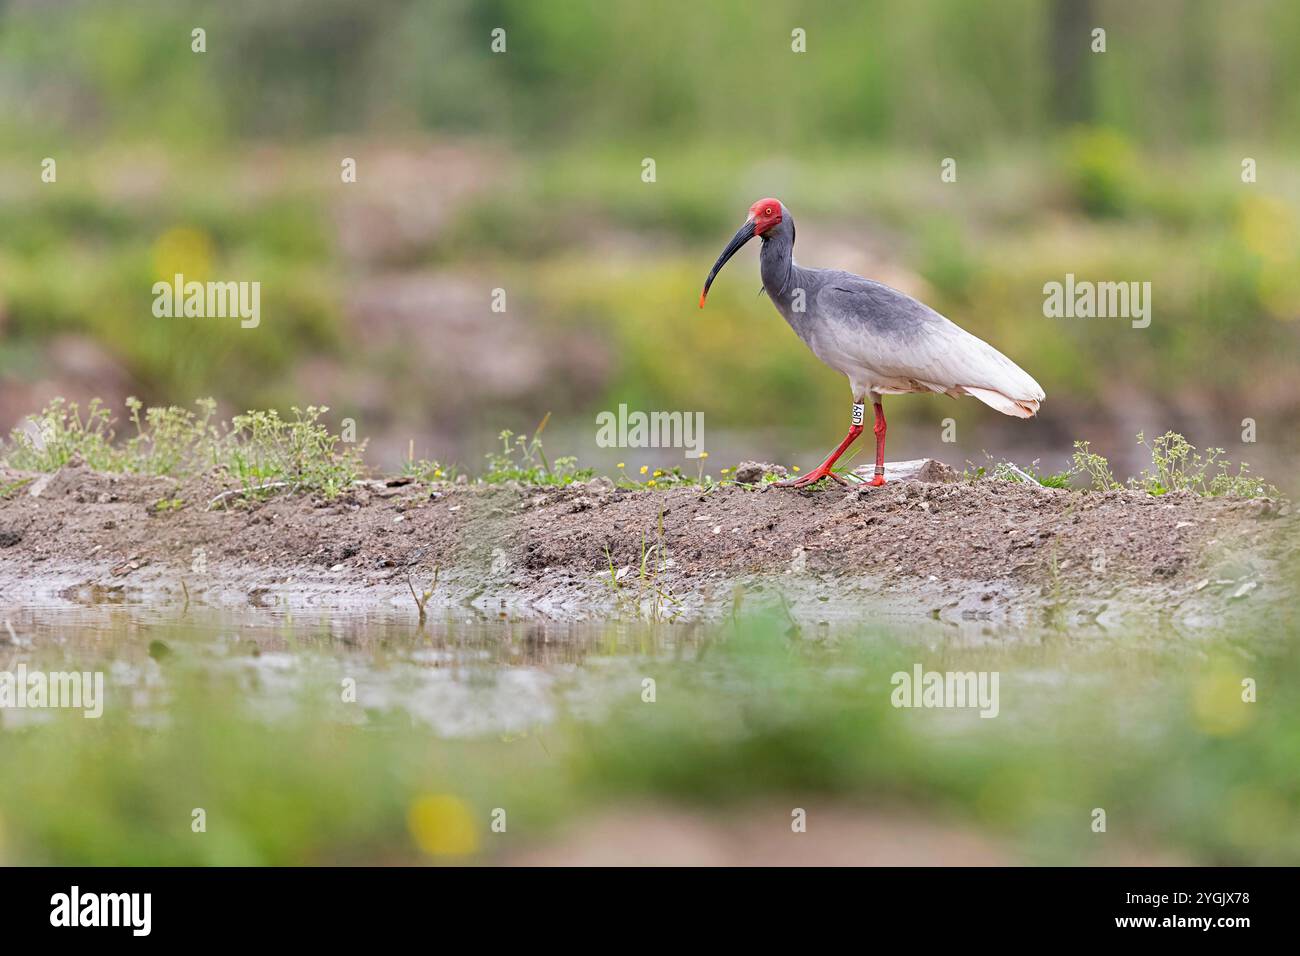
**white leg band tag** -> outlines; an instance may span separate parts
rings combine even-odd
[[[857,426],[863,425],[865,418],[865,404],[854,403],[852,413],[852,425]]]

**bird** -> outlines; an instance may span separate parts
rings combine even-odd
[[[866,401],[873,403],[876,458],[872,487],[884,485],[884,448],[887,427],[882,402],[883,394],[929,393],[971,396],[1004,414],[1021,418],[1034,417],[1046,395],[1037,381],[998,350],[919,301],[880,282],[839,270],[801,267],[794,261],[795,223],[788,209],[776,198],[762,198],[750,206],[747,219],[725,247],[707,276],[698,304],[702,310],[715,276],[733,255],[755,236],[761,237],[760,268],[764,292],[796,334],[823,363],[848,377],[853,399],[850,430],[838,447],[810,473],[774,484],[789,487],[804,487],[829,478],[843,485],[848,483],[831,468],[864,430]]]

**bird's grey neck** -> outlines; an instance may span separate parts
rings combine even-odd
[[[764,239],[760,254],[761,275],[765,291],[773,301],[779,305],[789,305],[796,286],[795,277],[796,267],[792,259],[793,239],[788,234],[779,233]]]

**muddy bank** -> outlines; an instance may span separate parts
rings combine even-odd
[[[148,601],[336,607],[394,604],[415,610],[407,578],[422,593],[439,574],[428,609],[470,604],[483,611],[579,618],[635,613],[690,620],[730,613],[736,604],[774,603],[800,620],[832,620],[863,615],[929,615],[943,620],[1104,625],[1131,613],[1156,614],[1183,627],[1205,626],[1239,614],[1273,613],[1282,600],[1296,520],[1286,502],[1203,499],[1181,494],[1157,498],[1134,492],[1070,492],[1002,481],[900,481],[878,488],[792,490],[738,487],[644,491],[616,488],[607,478],[559,489],[370,481],[333,500],[288,492],[260,501],[233,495],[209,504],[232,487],[209,479],[179,480],[101,474],[78,465],[50,475],[3,474],[0,484],[0,600],[9,605]]]

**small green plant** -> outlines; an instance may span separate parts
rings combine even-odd
[[[161,499],[154,503],[151,509],[155,514],[162,514],[173,513],[182,510],[186,503],[179,497],[166,498]]]
[[[1044,487],[1063,489],[1068,488],[1075,471],[1071,469],[1055,473],[1045,473],[1039,470],[1039,460],[1036,459],[1024,468],[1007,461],[996,463],[990,475],[995,479],[1023,482],[1040,485]]]
[[[408,456],[402,470],[404,476],[425,484],[437,482],[452,481],[456,480],[457,470],[454,466],[446,466],[436,460],[415,458],[414,443],[413,438],[408,445]]]
[[[409,572],[407,576],[408,588],[416,605],[418,614],[418,626],[423,627],[427,620],[426,605],[436,590],[440,567],[435,566],[432,580],[428,589],[417,594]]]
[[[429,483],[455,480],[456,472],[455,467],[445,466],[436,460],[418,459],[420,460],[408,459],[403,466],[403,475],[423,483]]]
[[[516,435],[511,430],[503,430],[498,437],[502,444],[501,451],[487,454],[488,468],[482,479],[488,483],[500,483],[508,481],[517,481],[525,484],[562,486],[591,478],[595,470],[577,468],[577,458],[570,456],[557,458],[553,464],[546,458],[541,436],[550,418],[549,411],[531,437]]]
[[[1076,440],[1070,468],[1048,475],[1039,470],[1037,459],[1024,469],[1008,461],[996,462],[990,468],[968,464],[962,475],[963,480],[973,483],[987,476],[996,479],[1035,483],[1052,488],[1070,488],[1075,478],[1085,479],[1090,490],[1104,492],[1122,490],[1126,487],[1156,495],[1185,490],[1206,497],[1229,496],[1246,497],[1279,496],[1277,488],[1249,474],[1249,466],[1242,462],[1234,472],[1230,463],[1220,458],[1223,449],[1211,448],[1202,456],[1180,433],[1168,432],[1148,444],[1141,433],[1137,441],[1150,449],[1152,466],[1143,470],[1140,476],[1128,479],[1127,485],[1117,481],[1107,457],[1091,451],[1090,442]]]
[[[361,457],[365,445],[339,447],[340,439],[318,420],[329,408],[322,406],[308,406],[305,410],[294,406],[292,420],[282,419],[276,410],[253,411],[233,417],[228,435],[224,436],[221,463],[232,476],[240,480],[247,492],[253,493],[265,488],[290,486],[299,490],[316,491],[332,499],[359,479],[364,470]]]
[[[644,487],[662,489],[686,485],[693,486],[700,483],[697,478],[685,474],[679,465],[666,469],[656,469],[651,472],[648,480],[644,483]]]
[[[24,470],[53,471],[78,458],[94,470],[154,475],[167,475],[199,472],[215,465],[221,438],[211,422],[216,407],[212,398],[198,400],[199,413],[172,406],[146,408],[133,396],[126,401],[131,422],[136,426],[136,434],[120,445],[115,443],[114,418],[97,398],[89,403],[84,418],[77,404],[56,398],[40,413],[29,418],[27,426],[13,430],[5,456],[10,466]]]
[[[1141,432],[1136,438],[1151,454],[1152,464],[1138,476],[1128,479],[1126,487],[1157,496],[1175,492],[1186,491],[1205,497],[1277,497],[1280,493],[1276,487],[1249,474],[1249,466],[1243,462],[1236,466],[1235,473],[1231,463],[1221,458],[1224,449],[1210,447],[1203,455],[1181,434],[1170,431],[1149,442]],[[1076,441],[1071,473],[1088,476],[1092,491],[1113,491],[1125,487],[1116,481],[1107,458],[1091,451],[1088,441]]]
[[[198,414],[175,406],[145,408],[135,396],[126,400],[130,419],[136,428],[136,433],[125,445],[126,461],[130,470],[151,475],[170,475],[182,472],[199,472],[218,464],[219,435],[212,421],[216,408],[215,401],[211,397],[197,400]]]
[[[1152,461],[1151,468],[1144,468],[1140,476],[1129,480],[1130,487],[1141,489],[1152,495],[1160,495],[1186,490],[1207,497],[1229,496],[1242,497],[1278,496],[1278,489],[1249,474],[1249,466],[1243,461],[1233,473],[1231,463],[1221,458],[1225,451],[1220,448],[1209,448],[1203,455],[1180,434],[1170,431],[1147,443],[1143,432],[1137,436],[1138,443],[1148,447]]]
[[[8,499],[36,480],[32,478],[22,478],[0,484],[0,500]]]
[[[41,413],[30,417],[27,425],[13,431],[3,450],[4,463],[18,470],[49,472],[78,459],[97,471],[139,474],[184,476],[223,471],[242,482],[246,494],[258,493],[270,486],[318,492],[330,498],[337,495],[361,477],[363,446],[344,445],[320,420],[327,407],[292,408],[293,418],[285,420],[275,410],[253,411],[235,417],[222,429],[213,422],[216,405],[211,398],[197,400],[198,412],[171,406],[146,408],[138,399],[129,398],[126,404],[135,435],[117,444],[113,417],[98,399],[92,401],[83,415],[77,404],[56,398]]]
[[[38,414],[29,417],[26,425],[13,430],[5,449],[5,460],[12,468],[30,471],[53,471],[78,458],[95,470],[124,471],[125,453],[113,445],[114,434],[112,415],[97,398],[90,402],[84,418],[77,403],[56,398]]]
[[[644,606],[645,597],[648,591],[650,602],[649,611],[650,619],[657,623],[675,616],[675,612],[669,613],[669,607],[677,608],[681,603],[659,584],[659,572],[667,566],[667,556],[665,552],[664,527],[664,511],[661,505],[654,541],[648,544],[644,531],[641,537],[638,606]]]
[[[607,543],[604,549],[608,565],[609,583],[611,590],[617,593],[621,587],[619,574],[615,567],[611,551]]]
[[[1074,446],[1073,462],[1071,470],[1074,474],[1087,475],[1092,490],[1101,491],[1117,490],[1122,487],[1115,479],[1108,461],[1104,456],[1091,452],[1089,441],[1075,441]]]
[[[1046,473],[1040,470],[1040,460],[1036,459],[1026,466],[1022,467],[1008,460],[998,461],[986,452],[985,457],[987,464],[978,466],[968,460],[961,476],[962,480],[972,484],[987,477],[996,480],[1035,484],[1051,488],[1068,488],[1075,473],[1072,468],[1057,473]]]

